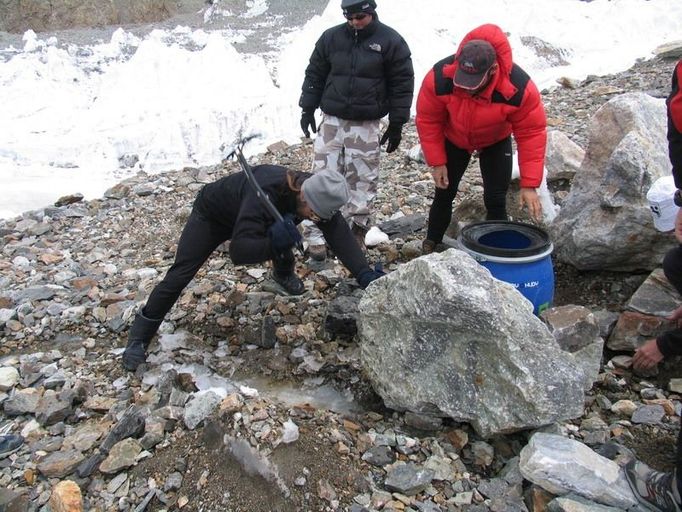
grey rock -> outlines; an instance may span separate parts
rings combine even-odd
[[[436,431],[442,428],[443,423],[442,418],[436,416],[432,416],[424,414],[417,414],[410,411],[407,411],[404,416],[405,424],[416,429],[427,432]]]
[[[560,180],[572,180],[576,173],[579,169],[584,157],[585,152],[580,146],[575,143],[564,133],[558,130],[549,130],[547,133],[547,146],[546,151],[545,166],[547,170],[547,182],[549,183]]]
[[[520,456],[520,470],[524,477],[552,494],[561,495],[573,492],[601,504],[627,509],[637,504],[623,472],[616,463],[597,454],[582,443],[557,435],[537,432],[531,438],[529,444],[524,447]]]
[[[221,397],[212,391],[207,391],[200,394],[197,394],[192,397],[185,408],[184,415],[184,422],[187,427],[192,430],[202,423],[204,419],[208,417],[219,404],[221,401]]]
[[[353,337],[357,332],[357,323],[359,298],[352,296],[339,296],[332,300],[328,305],[324,321],[325,330],[332,336],[337,336],[349,338]]]
[[[407,215],[381,223],[379,227],[382,231],[390,236],[397,236],[406,235],[420,230],[424,228],[426,224],[426,217],[422,214],[410,214],[412,215]]]
[[[618,512],[623,509],[619,508],[602,505],[586,499],[581,496],[574,493],[570,493],[566,495],[558,497],[549,502],[547,506],[547,512]]]
[[[61,451],[50,454],[37,463],[37,468],[40,473],[49,478],[62,478],[74,472],[79,465],[84,459],[83,455],[79,452],[75,450],[70,450],[66,451]]]
[[[130,192],[130,187],[124,184],[119,183],[104,192],[104,197],[111,199],[122,199],[126,197]]]
[[[97,468],[106,456],[104,453],[98,452],[92,455],[87,459],[83,461],[77,466],[76,470],[76,474],[81,478],[86,478],[90,476]]]
[[[532,305],[509,284],[493,279],[489,272],[461,250],[449,250],[415,259],[379,280],[366,290],[360,304],[361,362],[374,388],[388,406],[395,409],[450,417],[458,421],[468,421],[484,437],[500,433],[547,424],[562,418],[578,417],[582,414],[584,374],[571,355],[562,350],[542,322],[532,314]]]
[[[142,449],[140,443],[134,439],[128,438],[121,441],[112,447],[107,457],[102,462],[99,467],[101,472],[107,474],[115,474],[134,465],[138,456]]]
[[[135,194],[142,197],[151,195],[155,192],[156,188],[155,183],[142,183],[134,186],[133,185],[132,192]]]
[[[396,456],[392,449],[387,446],[374,446],[367,450],[362,456],[362,460],[363,460],[375,466],[381,467],[395,462]]]
[[[51,299],[60,292],[64,291],[66,289],[62,286],[50,285],[45,285],[41,286],[33,286],[24,289],[15,294],[15,298],[17,301],[30,300],[47,300]]]
[[[644,314],[664,317],[669,315],[682,304],[682,300],[677,292],[664,275],[663,270],[659,268],[654,270],[640,286],[628,301],[627,308]]]
[[[37,421],[42,425],[51,425],[64,420],[70,416],[73,412],[73,408],[70,401],[64,401],[48,391],[39,400],[35,412]]]
[[[265,316],[261,324],[261,328],[260,339],[258,345],[263,348],[268,349],[274,348],[277,342],[276,329],[277,327],[274,320],[272,316]]]
[[[102,452],[107,453],[116,444],[122,440],[132,436],[137,436],[144,431],[145,419],[145,412],[143,408],[133,405],[131,405],[124,413],[116,424],[109,433],[100,446]]]
[[[166,479],[164,483],[164,491],[169,492],[177,490],[182,486],[183,477],[182,474],[176,471],[170,474]]]
[[[4,486],[0,486],[0,509],[4,512],[22,512],[29,510],[30,498],[27,492],[23,489],[17,490],[10,490]]]
[[[0,367],[0,391],[9,391],[14,388],[19,381],[20,377],[18,370],[16,368],[9,366],[5,367]]]
[[[662,58],[671,59],[678,59],[682,58],[682,41],[678,40],[675,41],[667,42],[655,48],[654,51],[655,54]]]
[[[599,335],[599,327],[591,311],[583,306],[568,305],[547,310],[540,315],[561,348],[572,354],[584,373],[583,388],[588,391],[597,379],[600,370],[604,341]]]
[[[478,485],[477,490],[484,496],[488,498],[498,498],[503,496],[509,492],[509,487],[508,483],[504,480],[500,478],[495,478],[490,480],[485,480]]]
[[[424,490],[431,482],[433,478],[433,470],[421,468],[411,463],[400,465],[389,471],[384,483],[385,487],[390,490],[399,492],[408,496],[412,496]]]
[[[139,161],[139,155],[130,153],[125,153],[118,158],[120,168],[131,168],[135,166]]]
[[[646,193],[651,184],[658,178],[670,174],[666,140],[665,106],[663,101],[641,93],[630,93],[615,97],[600,108],[591,120],[588,147],[580,170],[574,178],[570,192],[559,214],[550,227],[555,246],[554,257],[581,269],[604,269],[624,271],[639,269],[652,269],[657,267],[666,251],[674,245],[674,240],[654,228]]]
[[[498,497],[492,499],[489,506],[491,512],[528,512],[528,508],[521,497],[513,495],[507,495]]]
[[[9,321],[17,318],[17,313],[16,309],[0,309],[0,326],[3,326]]]
[[[57,207],[63,206],[83,201],[84,197],[82,193],[76,193],[60,197],[54,204]]]
[[[659,424],[665,415],[665,411],[662,405],[644,405],[640,407],[632,414],[631,421],[636,424]]]

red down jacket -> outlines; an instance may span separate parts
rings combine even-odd
[[[416,124],[423,152],[428,166],[446,165],[445,138],[457,146],[471,152],[493,145],[512,134],[517,144],[522,187],[537,188],[542,182],[546,143],[546,118],[539,91],[528,75],[512,61],[512,51],[507,37],[497,25],[485,24],[469,32],[460,43],[460,48],[472,39],[481,39],[490,42],[496,50],[499,70],[487,88],[476,96],[472,96],[465,91],[454,86],[452,79],[457,66],[456,55],[450,56],[434,65],[424,78],[417,101]]]

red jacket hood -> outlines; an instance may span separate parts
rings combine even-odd
[[[459,54],[460,50],[471,40],[484,40],[490,43],[495,50],[497,57],[497,62],[499,69],[494,86],[486,89],[489,91],[496,90],[500,92],[504,97],[509,98],[515,94],[517,90],[511,82],[509,78],[513,65],[512,52],[511,46],[507,37],[500,27],[494,24],[484,24],[472,30],[462,39],[455,55]],[[444,68],[444,74],[447,76],[453,76],[458,65],[457,59],[454,63]]]

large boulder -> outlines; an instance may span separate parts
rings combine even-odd
[[[588,148],[580,170],[575,176],[571,190],[559,214],[550,227],[555,247],[555,257],[580,269],[603,269],[625,271],[654,268],[659,265],[664,254],[675,242],[672,236],[656,231],[646,196],[648,190],[655,180],[670,173],[670,165],[667,153],[665,105],[663,99],[657,99],[642,93],[630,93],[613,98],[597,111],[590,123]]]
[[[469,422],[484,437],[542,425],[582,415],[584,398],[582,387],[585,375],[571,354],[562,350],[541,320],[532,314],[533,305],[512,286],[496,279],[465,252],[450,248],[447,252],[417,258],[369,286],[360,303],[359,331],[362,364],[375,389],[388,407],[417,413],[451,417],[457,421]]]

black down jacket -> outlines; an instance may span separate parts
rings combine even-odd
[[[299,105],[304,111],[313,111],[319,107],[324,113],[348,120],[364,121],[380,119],[389,113],[389,121],[403,124],[409,120],[414,87],[414,74],[409,47],[399,33],[379,21],[375,18],[365,29],[356,30],[346,23],[327,29],[318,40],[306,70]]]

